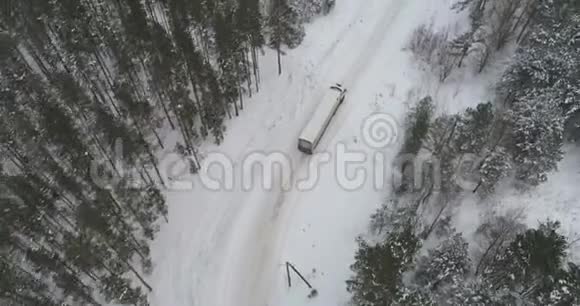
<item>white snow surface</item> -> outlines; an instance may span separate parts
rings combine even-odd
[[[505,190],[497,196],[498,200],[495,204],[495,210],[501,213],[513,211],[521,212],[521,222],[534,229],[542,222],[549,220],[561,222],[560,233],[566,236],[570,242],[569,259],[576,263],[580,262],[580,149],[576,144],[564,146],[565,156],[558,166],[558,170],[550,174],[547,181],[533,190],[522,193],[513,189]]]
[[[260,62],[262,80],[260,92],[244,100],[244,109],[238,118],[228,121],[225,140],[220,146],[205,144],[201,155],[211,156],[217,152],[228,157],[235,166],[235,185],[229,190],[211,190],[203,186],[196,175],[194,189],[179,191],[170,189],[165,192],[169,207],[169,223],[163,225],[152,247],[154,270],[148,280],[154,289],[149,298],[153,306],[292,306],[311,305],[330,306],[347,305],[349,298],[345,284],[350,275],[349,265],[354,261],[355,238],[367,231],[369,216],[389,194],[388,172],[383,188],[375,188],[372,177],[381,166],[373,162],[374,153],[380,152],[386,155],[384,167],[388,168],[398,149],[397,143],[382,149],[370,147],[361,137],[361,129],[366,118],[377,112],[387,113],[401,123],[409,106],[427,94],[434,95],[441,112],[456,112],[485,100],[489,95],[489,81],[465,71],[452,76],[442,87],[417,69],[408,51],[403,50],[412,31],[422,23],[434,21],[437,26],[453,26],[464,21],[464,17],[449,11],[453,1],[389,0],[337,0],[333,12],[308,25],[305,41],[296,49],[287,51],[282,59],[283,73],[278,77],[275,53],[267,49]],[[317,184],[308,191],[297,190],[296,183],[309,174],[309,161],[320,156],[306,156],[297,150],[297,137],[329,86],[338,82],[348,89],[346,100],[340,108],[318,146],[316,151],[330,153],[331,161],[320,166]],[[243,160],[253,153],[281,153],[292,161],[292,181],[284,186],[278,176],[268,177],[274,188],[266,189],[257,184],[250,190],[244,190],[240,179]],[[367,182],[355,190],[348,190],[339,183],[334,162],[339,144],[345,144],[349,151],[363,152],[367,159],[358,168],[366,172]],[[308,299],[310,291],[296,275],[292,275],[292,288],[287,286],[285,265],[287,261],[295,265],[318,291],[318,296]],[[220,178],[220,171],[214,167],[208,172],[211,177]],[[262,180],[259,174],[254,173],[255,183]],[[393,132],[403,133],[399,125]]]

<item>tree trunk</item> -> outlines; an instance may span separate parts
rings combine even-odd
[[[129,268],[135,275],[146,288],[151,292],[153,291],[153,289],[144,279],[136,270],[131,264],[127,263],[126,263]]]
[[[117,226],[121,225],[121,229],[120,233],[124,233],[124,234],[129,236],[132,241],[134,245],[133,250],[138,253],[142,260],[146,259],[146,257],[139,248],[141,247],[139,242],[131,231],[131,228],[127,224],[125,218],[123,218],[122,214],[117,214]],[[137,215],[136,210],[129,204],[125,206],[127,206],[132,215],[135,220],[144,230],[149,229],[143,223]],[[112,199],[117,202],[114,198]]]
[[[198,106],[198,110],[200,122],[204,130],[208,131],[208,125],[206,121],[206,114],[205,116],[206,111],[205,107],[206,107],[201,99],[200,99],[197,86],[201,87],[202,86],[196,83],[192,83],[192,92],[193,90],[195,100]]]
[[[89,133],[99,149],[102,153],[102,157],[103,155],[108,161],[112,168],[119,177],[123,176],[122,175],[117,167],[115,162],[105,149],[98,138],[90,131],[89,132]],[[119,159],[123,158],[120,156],[116,156],[113,158]]]
[[[522,12],[518,17],[516,21],[513,25],[510,31],[511,33],[515,33],[515,32],[523,19],[527,12],[529,7],[530,7],[531,3],[530,3],[526,5],[526,6],[522,11]]]
[[[169,113],[169,111],[164,101],[163,102],[163,97],[160,92],[159,94],[159,89],[155,87],[154,86],[154,91],[155,91],[158,97],[158,100],[161,105],[163,111],[170,125],[172,130],[175,130],[175,126],[173,122]]]
[[[478,73],[482,73],[483,70],[487,64],[488,61],[490,56],[490,51],[486,48],[489,48],[486,46],[485,54],[484,55],[480,62]]]
[[[282,74],[281,59],[281,50],[279,45],[277,48],[277,54],[278,70],[278,74],[280,75]]]
[[[525,24],[523,25],[521,30],[520,31],[516,40],[517,43],[521,43],[521,41],[523,38],[526,31],[530,24],[533,17],[534,16],[529,16]]]
[[[103,242],[116,254],[117,258],[127,266],[135,275],[140,281],[150,292],[154,290],[153,289],[136,270],[130,263],[122,259],[116,249],[111,246],[107,241]]]
[[[167,108],[163,100],[162,94],[160,92],[156,85],[155,86],[151,86],[151,89],[157,97],[158,99],[158,104],[160,104],[165,116],[168,121],[170,125],[172,130],[176,130],[172,120]],[[138,58],[140,62],[144,72],[147,80],[151,81],[151,77],[150,75],[148,66],[145,64],[145,60],[143,58],[141,54]]]
[[[233,119],[232,118],[230,107],[228,102],[227,99],[224,99],[222,98],[224,106],[224,108],[227,114],[229,119]]]
[[[145,165],[141,164],[142,171],[140,171],[142,178],[144,172],[148,180],[149,184],[154,184],[154,181],[151,176],[147,170],[144,166]]]
[[[483,182],[483,181],[481,178],[478,183],[472,192],[475,193],[476,193],[481,186],[482,186]]]
[[[157,18],[157,17],[153,8],[150,0],[146,0],[146,8],[148,9],[149,13],[150,14],[153,21],[159,24],[161,24]]]
[[[256,91],[259,92],[259,79],[258,62],[258,56],[255,47],[252,47],[252,63],[255,80],[255,83]]]
[[[517,43],[520,43],[524,36],[530,24],[538,10],[537,7],[534,7],[530,13],[525,23],[522,27],[518,36],[516,40]],[[529,5],[533,5],[534,2],[531,2],[533,3]]]
[[[475,275],[479,275],[480,271],[481,268],[485,259],[491,250],[493,248],[503,235],[503,234],[494,239],[493,241],[488,247],[480,259],[476,268]]]
[[[70,107],[68,108],[75,113],[80,117],[84,119],[82,123],[85,130],[90,136],[90,137],[97,147],[101,152],[102,156],[106,158],[114,171],[116,172],[119,177],[121,177],[121,173],[117,168],[114,160],[108,153],[100,141],[96,136],[90,129],[90,127],[85,123],[90,121],[87,117],[86,113],[82,111],[78,105],[74,108]],[[122,156],[113,156],[116,158],[122,158]]]
[[[440,210],[437,215],[436,217],[430,226],[424,238],[425,239],[427,239],[430,235],[434,229],[441,216],[443,212],[446,208],[448,204],[447,202]]]
[[[235,98],[233,101],[235,113],[235,116],[238,117],[239,115],[239,111],[237,103],[237,101],[235,101]]]
[[[244,63],[246,76],[247,78],[247,85],[249,97],[252,97],[252,83],[252,74],[249,67],[250,63],[248,56],[248,50],[244,50],[243,53]]]
[[[185,127],[183,121],[180,116],[177,117],[177,121],[182,137],[183,141],[184,141],[187,151],[189,151],[192,149],[191,140],[190,136]]]
[[[154,127],[151,127],[151,130],[154,135],[155,136],[159,146],[160,146],[161,149],[164,149],[165,148],[162,140]]]
[[[146,150],[150,158],[150,161],[153,166],[158,177],[162,186],[165,187],[165,183],[162,176],[157,164],[155,157],[151,151],[151,150],[148,144],[145,143]]]
[[[206,126],[205,121],[205,115],[204,117],[203,113],[205,110],[202,104],[198,95],[197,88],[197,83],[198,83],[194,74],[193,73],[192,64],[186,62],[187,66],[186,72],[189,78],[189,81],[191,85],[192,91],[194,95],[194,101],[195,99],[194,105],[199,115],[200,122],[204,127]],[[184,58],[185,56],[183,49],[181,53]]]
[[[201,169],[201,165],[199,159],[197,151],[195,148],[192,148],[192,154],[195,162],[196,170],[197,170]]]
[[[243,94],[241,84],[238,84],[238,93],[240,101],[240,108],[242,111],[244,107],[243,100]]]
[[[150,161],[154,168],[162,186],[165,187],[165,183],[162,176],[157,164],[155,157],[149,145],[142,132],[141,131],[140,127],[137,123],[137,122],[133,120],[133,123],[136,129],[138,134],[142,141],[142,145],[143,145],[150,159]]]
[[[108,68],[101,58],[101,57],[98,51],[93,51],[94,55],[101,70],[105,78],[104,78],[108,85],[111,91],[114,92],[114,82],[110,72]]]

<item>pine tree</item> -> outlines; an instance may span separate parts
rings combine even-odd
[[[560,226],[558,222],[547,221],[541,224],[538,229],[530,229],[521,234],[517,235],[505,250],[497,254],[493,259],[493,264],[487,267],[482,276],[497,288],[504,288],[510,290],[513,303],[535,303],[542,300],[543,304],[562,305],[557,302],[563,301],[570,302],[578,298],[574,294],[578,290],[571,285],[567,294],[561,294],[562,287],[566,287],[566,283],[574,284],[569,272],[562,269],[568,246],[565,237],[557,232]],[[550,296],[553,291],[554,295]]]
[[[450,47],[449,52],[455,57],[459,59],[457,65],[459,69],[462,66],[465,59],[471,50],[472,46],[474,44],[473,37],[474,39],[473,33],[467,32],[460,35],[454,39],[450,43]]]
[[[68,257],[62,252],[79,231],[76,215],[81,203],[87,203],[98,189],[87,168],[98,149],[92,142],[96,138],[84,136],[90,135],[92,122],[89,117],[78,112],[78,107],[91,109],[92,104],[78,89],[69,75],[53,74],[46,84],[42,78],[36,75],[17,53],[13,53],[2,62],[10,73],[2,75],[2,83],[15,90],[2,92],[0,104],[6,125],[2,125],[2,150],[8,152],[18,174],[7,177],[4,184],[18,201],[12,204],[19,217],[8,223],[21,240],[12,240],[12,247],[17,250],[13,258],[7,259],[22,267],[35,267],[40,274],[33,278],[40,284],[52,283],[62,289],[65,299],[70,299],[82,304],[96,304],[91,288],[96,288],[100,278],[101,266],[83,261],[102,246],[89,246],[82,249],[90,253]],[[105,191],[107,202],[97,206],[104,211],[95,211],[95,215],[101,214],[108,209],[118,213],[105,216],[118,218],[115,225],[116,237],[133,237],[132,230],[127,224],[130,219],[119,218],[121,211],[112,194]],[[128,254],[137,253],[146,254],[142,245],[133,245]],[[109,243],[107,249],[118,253],[119,244]],[[48,90],[47,85],[55,85],[57,90]],[[42,299],[53,299],[51,293]],[[86,275],[89,282],[83,280]]]
[[[484,158],[479,167],[480,183],[477,190],[481,195],[485,196],[493,193],[497,184],[504,178],[508,176],[512,168],[510,156],[503,147],[499,147],[494,151]]]
[[[244,74],[242,63],[241,55],[243,51],[240,47],[241,39],[238,31],[234,27],[234,12],[228,11],[224,13],[218,12],[215,17],[216,44],[219,55],[219,59],[220,73],[219,77],[220,85],[223,91],[223,96],[227,101],[229,105],[233,105],[235,111],[235,115],[239,116],[239,107],[243,108],[241,91],[240,87]],[[240,104],[236,103],[239,98]]]
[[[550,306],[563,305],[577,305],[580,301],[580,282],[569,271],[560,270],[551,277],[546,279],[542,283],[541,282],[536,290],[538,291],[536,296],[533,296],[527,299],[533,301],[537,301],[537,304]]]
[[[453,287],[462,282],[471,269],[470,264],[470,260],[467,249],[468,245],[460,234],[456,234],[444,241],[435,249],[429,251],[429,255],[421,258],[418,262],[415,274],[415,280],[419,285],[424,286],[433,290],[438,290],[445,291],[447,286]]]
[[[489,284],[478,279],[474,280],[467,280],[467,279],[462,282],[457,284],[457,286],[451,289],[447,295],[447,299],[441,302],[440,305],[450,305],[457,306],[468,305],[472,306],[487,305],[504,305],[506,304],[502,297],[508,292],[498,292]]]
[[[246,65],[252,65],[251,69],[247,67],[248,74],[253,72],[256,90],[259,90],[259,74],[258,55],[257,50],[262,48],[266,42],[263,33],[263,17],[260,8],[260,4],[258,0],[240,0],[236,15],[237,27],[241,33],[245,38],[247,46],[251,55],[251,61],[245,60]],[[249,88],[251,85],[251,75],[248,75],[247,78]],[[251,89],[249,89],[250,95],[251,93]]]
[[[528,100],[540,97],[548,97],[561,107],[566,119],[569,123],[570,132],[574,132],[577,127],[574,123],[578,117],[573,115],[577,113],[579,108],[579,89],[576,80],[580,72],[579,68],[580,58],[574,38],[577,32],[576,26],[580,18],[580,6],[572,1],[563,0],[535,3],[530,7],[531,12],[523,26],[518,38],[522,42],[516,53],[516,59],[507,70],[501,85],[501,92],[507,96],[507,102],[511,103],[521,100]]]
[[[433,306],[438,305],[433,300],[430,294],[426,290],[404,287],[402,287],[398,295],[392,303],[391,305],[398,306],[412,305],[417,306]]]
[[[302,41],[305,35],[304,28],[299,19],[299,15],[297,12],[295,7],[287,0],[275,0],[271,2],[270,10],[270,14],[268,18],[269,37],[268,42],[268,46],[276,50],[278,62],[278,71],[280,75],[282,73],[281,56],[283,54],[282,47],[284,45],[291,49],[297,47]]]
[[[306,22],[310,21],[315,17],[319,15],[325,15],[329,14],[336,4],[336,0],[319,0],[305,1],[303,0],[298,2],[303,9],[301,14]]]
[[[403,147],[402,152],[406,154],[417,154],[421,148],[424,140],[428,133],[434,110],[433,101],[431,97],[427,96],[418,102],[417,106],[410,112],[406,121],[406,139]]]
[[[556,169],[558,161],[562,159],[562,151],[564,119],[562,115],[561,111],[553,97],[548,95],[542,95],[528,99],[523,99],[514,104],[512,109],[509,114],[511,119],[511,135],[514,144],[511,149],[516,167],[516,174],[517,178],[528,184],[536,185],[546,180],[548,172]]]
[[[0,154],[0,168],[6,165],[9,170],[0,173],[0,225],[0,304],[17,305],[50,305],[71,304],[94,305],[101,303],[147,305],[146,290],[152,290],[143,273],[149,272],[152,266],[148,244],[159,230],[159,218],[167,219],[167,206],[158,185],[164,183],[156,158],[165,144],[159,129],[167,126],[180,132],[184,154],[197,155],[197,141],[210,135],[219,143],[224,139],[224,119],[231,116],[231,106],[238,112],[243,108],[243,98],[259,88],[258,51],[265,45],[264,20],[259,0],[221,1],[195,0],[96,1],[82,0],[32,1],[11,1],[11,11],[0,10]],[[295,7],[285,2],[289,9],[280,23],[282,45],[295,47],[303,37],[302,23]],[[117,143],[122,144],[122,152],[115,151]]]
[[[478,275],[484,272],[489,265],[493,265],[493,259],[498,254],[502,253],[509,244],[514,239],[516,235],[520,234],[526,230],[525,226],[518,222],[518,215],[506,215],[504,216],[493,216],[488,220],[479,225],[475,233],[476,240],[477,240],[481,249],[481,254],[478,258],[474,273]]]
[[[374,245],[370,245],[362,239],[358,239],[359,248],[356,253],[355,258],[355,263],[351,266],[351,270],[356,274],[347,281],[347,289],[352,295],[352,302],[356,305],[375,306],[384,305],[388,305],[398,300],[405,300],[402,296],[406,293],[403,288],[402,278],[402,274],[410,268],[414,257],[419,247],[419,241],[413,232],[412,227],[408,226],[402,232],[392,232],[385,242]]]
[[[484,103],[478,104],[476,108],[468,108],[458,122],[456,131],[454,137],[454,145],[459,153],[463,154],[468,153],[479,155],[483,151],[484,147],[488,144],[490,131],[495,117],[492,105],[489,101],[488,103]]]

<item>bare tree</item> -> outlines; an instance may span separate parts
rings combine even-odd
[[[491,35],[489,35],[489,30],[485,27],[481,27],[474,35],[474,41],[473,50],[477,64],[477,72],[481,73],[487,65],[491,56],[493,51],[492,46],[493,42],[491,40]]]
[[[488,64],[494,53],[505,47],[509,42],[514,41],[519,42],[524,34],[525,30],[528,26],[535,10],[536,5],[536,0],[463,0],[454,5],[455,10],[469,10],[469,14],[471,21],[471,30],[465,33],[452,42],[452,53],[459,57],[457,66],[461,66],[466,56],[470,53],[474,55],[477,70],[480,74]]]
[[[408,44],[408,48],[414,55],[418,59],[428,64],[431,64],[437,52],[445,42],[447,39],[447,33],[436,33],[433,28],[432,24],[429,25],[423,24],[414,30],[414,31]]]
[[[473,34],[471,30],[460,35],[451,41],[448,48],[450,53],[453,57],[457,58],[457,66],[459,69],[462,65],[465,59],[472,49],[473,42]]]
[[[427,66],[432,72],[436,74],[441,82],[445,81],[451,74],[456,64],[456,57],[453,53],[453,44],[449,40],[449,30],[445,29],[438,32],[433,29],[433,25],[427,25],[423,24],[414,31],[408,44],[408,48],[418,60],[427,65]]]
[[[510,41],[514,34],[516,24],[522,17],[521,13],[519,18],[516,18],[517,13],[522,10],[522,5],[524,1],[520,0],[503,0],[501,1],[494,1],[491,10],[489,24],[491,28],[490,34],[495,45],[495,50],[500,50]]]
[[[480,225],[476,232],[476,238],[480,239],[481,254],[478,261],[475,272],[476,275],[480,273],[489,265],[494,264],[491,262],[495,255],[500,251],[518,234],[522,232],[527,228],[518,221],[522,218],[523,210],[511,212],[503,216],[492,216],[485,222]]]

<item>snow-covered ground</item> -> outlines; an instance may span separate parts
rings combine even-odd
[[[262,84],[260,92],[247,100],[241,116],[228,122],[226,139],[220,146],[206,145],[202,154],[211,158],[218,151],[234,163],[234,188],[214,191],[202,186],[197,176],[193,190],[168,190],[166,194],[169,205],[169,224],[164,224],[152,248],[154,272],[149,280],[154,288],[151,298],[152,305],[190,306],[335,305],[343,305],[349,300],[344,281],[348,279],[355,249],[355,237],[365,232],[369,216],[381,203],[389,192],[388,180],[382,188],[374,187],[374,171],[381,166],[372,161],[377,152],[384,154],[384,167],[388,168],[397,149],[396,143],[384,149],[371,147],[363,139],[361,130],[367,118],[377,112],[385,112],[401,123],[409,103],[415,102],[424,94],[435,94],[443,111],[457,111],[485,100],[487,93],[486,82],[472,80],[470,74],[457,75],[443,89],[427,80],[412,62],[409,53],[403,50],[411,32],[422,23],[427,23],[433,18],[438,25],[442,20],[452,25],[461,18],[449,12],[450,1],[393,0],[337,0],[335,9],[328,15],[307,26],[307,37],[299,48],[287,52],[283,59],[283,74],[278,77],[275,53],[268,50],[261,61]],[[297,183],[310,173],[310,162],[318,156],[306,156],[297,150],[298,135],[328,87],[335,82],[341,82],[348,90],[347,99],[336,115],[318,148],[318,153],[330,153],[330,162],[320,166],[318,181],[314,188],[304,191],[297,189]],[[289,186],[282,186],[280,177],[273,176],[273,189],[257,187],[244,191],[240,177],[244,160],[255,153],[265,154],[257,159],[265,160],[267,154],[281,153],[290,160],[293,178]],[[357,167],[366,173],[367,181],[358,188],[349,191],[338,178],[336,162],[340,145],[345,145],[349,150],[363,153],[367,160]],[[287,287],[285,264],[288,260],[303,272],[319,293],[313,300],[306,297],[311,291],[293,274],[293,287]],[[219,177],[219,169],[212,167],[209,176]],[[261,178],[257,173],[254,178],[260,183]],[[354,175],[354,165],[348,175]]]
[[[289,290],[284,287],[285,274],[284,263],[290,261],[303,271],[318,270],[318,276],[311,281],[321,294],[313,302],[323,305],[334,305],[347,299],[343,284],[348,275],[348,265],[352,259],[355,236],[364,231],[368,215],[380,202],[386,192],[370,190],[345,191],[335,181],[331,163],[321,167],[319,182],[313,190],[301,192],[294,189],[284,191],[278,186],[269,191],[258,188],[244,192],[239,180],[232,191],[209,191],[198,185],[191,191],[167,191],[170,224],[164,225],[154,245],[152,253],[155,269],[150,281],[155,289],[152,298],[153,305],[225,305],[303,305],[309,291],[298,286]],[[246,108],[240,117],[228,122],[226,140],[218,147],[210,146],[205,150],[208,155],[214,150],[225,154],[239,166],[247,155],[256,152],[269,153],[280,152],[291,158],[295,179],[306,176],[310,158],[297,151],[297,136],[329,85],[340,81],[349,90],[347,100],[337,114],[318,149],[332,153],[339,141],[365,149],[362,142],[352,143],[359,136],[362,120],[374,111],[389,108],[389,112],[398,117],[403,115],[402,97],[409,85],[408,60],[401,50],[407,35],[429,9],[418,1],[339,1],[331,14],[308,26],[306,39],[298,49],[289,51],[283,59],[283,75],[277,77],[275,53],[269,51],[261,61],[263,82],[260,93],[246,101]]]
[[[548,219],[555,221],[560,221],[562,225],[560,230],[563,235],[567,236],[570,243],[570,259],[577,263],[580,261],[580,188],[578,188],[580,180],[580,148],[576,145],[567,145],[565,148],[565,154],[564,159],[560,162],[558,171],[550,174],[546,182],[530,192],[522,193],[516,191],[512,189],[504,191],[503,193],[498,195],[499,199],[496,204],[497,210],[504,211],[522,211],[522,222],[531,227],[537,227],[540,222],[544,222]]]

